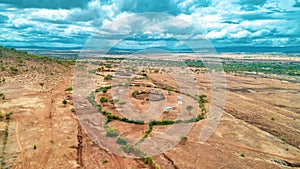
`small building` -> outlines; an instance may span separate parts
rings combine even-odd
[[[170,111],[171,110],[175,108],[172,106],[166,106],[164,109],[164,111]]]

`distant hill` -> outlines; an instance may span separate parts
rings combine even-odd
[[[300,57],[300,46],[284,47],[274,47],[262,46],[258,47],[252,46],[234,46],[232,47],[217,47],[208,49],[202,48],[204,49],[194,49],[197,51],[209,50],[210,52],[225,53],[281,53],[291,55],[289,54],[295,55],[299,54]],[[27,51],[30,53],[38,54],[42,55],[51,56],[53,52],[57,54],[55,55],[60,55],[76,57],[84,47],[50,47],[28,46],[5,46],[8,48],[14,48],[14,49]],[[113,47],[107,51],[108,50],[101,50],[106,52],[108,52],[104,54],[131,54],[137,52],[142,51],[145,49],[133,49],[125,48]],[[176,49],[165,47],[157,47],[153,48],[147,48],[146,50],[158,50],[173,53],[195,53],[195,51],[191,49],[187,48],[183,49]],[[97,52],[101,52],[101,51],[97,51]]]

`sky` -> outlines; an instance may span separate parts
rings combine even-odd
[[[104,40],[98,45],[115,46],[122,48],[156,47],[183,48],[183,41],[187,39],[206,39],[216,47],[236,47],[240,46],[263,47],[287,47],[300,46],[300,0],[181,0],[71,0],[0,0],[0,45],[20,47],[26,46],[49,47],[83,47],[86,43],[95,40],[98,36],[98,41]]]

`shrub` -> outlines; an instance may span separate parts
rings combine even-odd
[[[180,139],[181,142],[186,142],[187,141],[187,137],[186,136],[182,136]]]
[[[124,118],[121,119],[121,121],[126,122],[130,121],[128,119],[124,117]]]
[[[239,155],[242,157],[245,157],[245,154],[243,152]]]
[[[127,139],[125,138],[118,137],[116,142],[121,145],[126,145],[127,143]]]
[[[111,80],[113,76],[109,74],[105,76],[104,79],[105,80]]]
[[[1,67],[1,71],[5,71],[6,69],[6,67],[2,66]]]
[[[103,91],[101,92],[105,93],[109,90],[106,88],[105,88],[101,90]]]
[[[4,101],[5,98],[5,95],[2,93],[0,93],[0,99],[1,97]]]
[[[106,159],[104,159],[102,163],[104,164],[109,162],[108,161],[107,159]]]
[[[285,142],[287,141],[286,137],[282,136],[284,137],[281,137],[281,140]]]
[[[129,153],[133,152],[134,148],[133,145],[126,145],[122,146],[122,147],[124,151],[124,152]]]
[[[121,101],[118,103],[122,106],[126,104],[126,102],[125,101]]]
[[[98,105],[95,100],[95,92],[91,92],[88,98],[89,102],[94,106],[98,106]]]
[[[109,100],[107,97],[103,96],[100,98],[100,102],[103,103],[107,103]]]
[[[140,120],[135,120],[134,123],[137,124],[144,124],[144,121]]]
[[[199,96],[198,101],[200,105],[208,102],[206,99],[207,96],[204,94],[203,94]]]
[[[113,138],[118,136],[119,134],[119,133],[116,129],[112,128],[107,128],[106,132],[106,136],[109,137],[113,137]]]
[[[138,90],[134,90],[132,93],[132,95],[135,99],[139,93],[139,91]]]
[[[71,87],[69,87],[64,90],[66,91],[72,91],[74,89]]]
[[[65,98],[62,102],[66,107],[67,102],[68,104],[67,99],[66,101]]]
[[[113,99],[113,103],[118,103],[120,101],[117,97],[116,99]]]
[[[33,147],[34,150],[38,148],[37,147],[35,143]]]
[[[9,120],[10,119],[12,114],[14,113],[12,112],[8,113],[5,114],[6,120]]]
[[[101,87],[96,89],[95,92],[101,92],[106,93],[108,89],[111,89],[111,86],[107,86],[105,87]]]
[[[17,74],[18,70],[18,69],[14,67],[10,67],[10,70],[12,74]]]
[[[42,83],[39,83],[39,84],[43,89],[44,84],[45,83],[40,82]]]
[[[183,122],[181,119],[177,119],[175,122],[175,124],[179,124]]]
[[[198,114],[197,118],[196,118],[195,122],[197,122],[204,119],[204,115],[202,114]]]
[[[144,160],[144,164],[150,164],[152,162],[152,158],[148,156],[146,156]]]
[[[193,108],[193,106],[191,105],[189,105],[186,107],[187,111],[188,109],[189,115],[190,113]]]

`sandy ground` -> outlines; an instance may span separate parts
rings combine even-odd
[[[187,137],[187,142],[179,144],[169,151],[153,157],[154,161],[162,168],[182,168],[186,169],[207,168],[289,168],[283,164],[291,163],[295,164],[300,162],[300,101],[300,87],[299,83],[289,82],[276,79],[240,75],[226,74],[226,81],[227,86],[225,107],[223,116],[217,128],[211,137],[204,143],[199,143],[199,134],[206,120],[201,121],[193,126]],[[40,80],[35,78],[39,75],[28,74],[8,79],[6,83],[0,85],[0,91],[6,95],[6,99],[0,101],[0,110],[4,112],[14,112],[9,123],[7,142],[4,157],[4,167],[19,168],[108,168],[152,168],[141,160],[118,156],[93,143],[78,122],[76,116],[72,111],[72,92],[63,91],[72,84],[72,71],[67,71],[52,76],[42,89],[39,84]],[[116,128],[124,135],[140,137],[146,129],[145,125],[138,127],[120,122],[112,122],[110,125]],[[209,100],[211,86],[208,74],[198,74],[197,79],[201,93],[207,94]],[[153,81],[161,84],[168,83],[168,80],[162,82],[161,77],[153,73]],[[158,127],[153,129],[152,135],[165,131],[165,127]],[[63,99],[67,99],[68,103],[65,107],[62,103]],[[114,109],[107,105],[106,109]],[[209,103],[205,106],[210,107]]]

